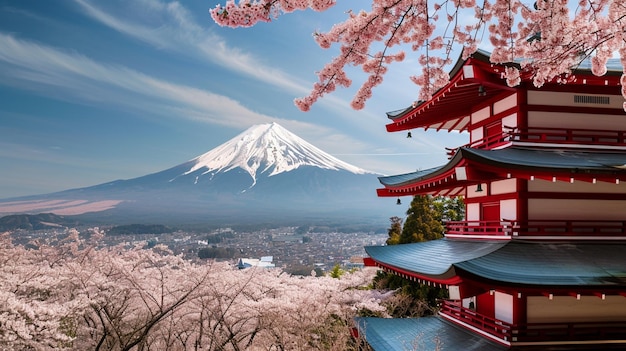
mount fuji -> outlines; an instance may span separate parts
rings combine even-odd
[[[0,201],[0,215],[30,213],[51,213],[76,216],[84,220],[102,223],[137,223],[157,220],[162,223],[208,223],[221,224],[244,223],[279,223],[317,222],[345,220],[347,222],[369,220],[385,223],[392,214],[391,201],[376,197],[377,174],[346,163],[328,154],[275,123],[253,126],[225,143],[193,159],[163,171],[127,180],[119,180],[84,188],[73,189],[55,193]]]

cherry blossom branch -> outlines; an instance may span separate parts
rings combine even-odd
[[[458,45],[465,59],[478,48],[478,34],[481,28],[488,28],[493,49],[490,60],[495,63],[519,62],[525,77],[530,77],[537,87],[549,81],[566,82],[572,72],[586,57],[591,59],[593,74],[605,75],[607,61],[616,52],[625,64],[626,6],[622,0],[584,0],[578,3],[577,13],[569,15],[569,0],[537,0],[535,8],[528,7],[519,0],[483,0],[479,6],[475,0],[444,0],[440,2],[423,0],[371,0],[371,10],[349,15],[346,21],[333,27],[328,33],[314,35],[323,49],[335,44],[340,44],[340,55],[331,60],[318,74],[319,79],[308,96],[295,100],[296,106],[305,111],[323,95],[334,91],[337,86],[349,87],[352,82],[346,75],[345,66],[360,66],[367,75],[352,102],[352,108],[360,109],[371,96],[373,87],[380,85],[390,63],[404,60],[405,53],[388,54],[388,49],[395,45],[408,44],[415,51],[422,66],[422,76],[410,78],[421,88],[419,99],[426,99],[447,80],[446,68],[450,63],[451,46],[443,44],[442,38],[447,37],[448,27],[443,36],[434,34],[441,21],[447,21],[446,27],[453,25],[451,43]],[[333,0],[242,0],[237,4],[232,0],[227,0],[226,4],[211,10],[211,15],[218,24],[235,27],[253,25],[259,22],[266,22],[282,14],[310,8],[320,12],[334,6]],[[519,84],[521,72],[509,66],[504,74],[508,84]],[[435,14],[442,6],[451,7],[445,19],[440,20]],[[383,49],[374,54],[369,52],[375,43],[382,43]],[[474,22],[465,20],[471,8],[473,12]],[[434,13],[428,17],[429,8]]]

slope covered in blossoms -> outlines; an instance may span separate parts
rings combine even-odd
[[[200,261],[194,262],[175,255],[162,245],[146,250],[141,242],[136,246],[101,247],[102,231],[94,227],[83,233],[69,228],[66,236],[52,246],[34,241],[28,248],[13,244],[8,234],[0,234],[0,350],[7,350],[217,350],[349,350],[351,319],[360,312],[386,314],[380,299],[384,297],[377,291],[365,288],[371,281],[374,271],[364,270],[342,275],[340,279],[323,276],[294,277],[277,269],[252,269],[240,270],[226,262]]]

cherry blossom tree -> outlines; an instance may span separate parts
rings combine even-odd
[[[626,67],[626,3],[622,0],[402,0],[372,0],[370,11],[349,12],[347,20],[334,26],[327,32],[314,34],[315,40],[324,49],[336,44],[341,52],[317,73],[318,79],[309,95],[295,100],[296,105],[305,112],[321,97],[339,87],[348,87],[353,83],[344,70],[349,66],[361,67],[367,76],[351,102],[354,109],[363,109],[366,100],[372,96],[372,89],[381,84],[390,64],[405,60],[406,54],[403,48],[409,48],[421,67],[421,74],[409,78],[421,88],[418,100],[426,100],[449,80],[446,66],[452,63],[451,55],[468,58],[485,39],[492,49],[491,58],[492,63],[519,63],[507,68],[503,75],[508,85],[515,86],[523,79],[531,80],[537,88],[550,81],[565,83],[572,78],[571,72],[585,59],[590,59],[593,73],[600,76],[607,73],[607,61],[615,54],[621,58],[622,67]],[[213,20],[222,26],[237,27],[249,27],[261,22],[268,22],[282,14],[309,9],[324,11],[335,5],[335,0],[229,0],[210,10]],[[626,96],[626,74],[622,74],[622,95]]]
[[[13,244],[8,234],[0,235],[0,349],[137,350],[344,350],[355,344],[350,338],[351,319],[360,313],[386,316],[382,293],[366,288],[371,283],[374,272],[367,269],[343,274],[338,279],[327,276],[294,277],[278,269],[251,268],[241,271],[230,263],[209,261],[193,262],[173,254],[166,247],[158,245],[147,250],[144,244],[132,246],[98,247],[103,234],[99,229],[91,229],[88,241],[75,230],[69,230],[65,239],[52,243],[34,242],[26,247]]]

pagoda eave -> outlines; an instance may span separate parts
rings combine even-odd
[[[389,273],[392,273],[406,279],[418,282],[423,284],[430,285],[434,284],[436,286],[442,287],[448,285],[458,285],[462,283],[462,279],[454,273],[454,269],[452,266],[449,271],[448,271],[438,275],[432,275],[422,274],[410,271],[397,267],[392,266],[372,259],[376,266]]]
[[[457,70],[446,85],[439,90],[427,101],[414,104],[412,108],[408,108],[390,118],[393,122],[386,125],[387,131],[392,132],[421,128],[439,130],[444,129],[449,131],[453,130],[464,131],[468,129],[470,121],[469,117],[474,106],[481,101],[488,101],[497,96],[506,95],[515,92],[515,88],[507,86],[500,77],[500,72],[488,63],[481,60],[470,58],[464,66]]]
[[[626,159],[611,153],[597,153],[586,155],[588,162],[581,163],[580,152],[564,152],[557,150],[544,150],[511,147],[503,150],[479,150],[468,148],[459,149],[449,163],[441,167],[425,171],[417,172],[394,176],[378,177],[384,188],[377,189],[377,196],[382,197],[392,197],[425,194],[437,195],[446,194],[454,196],[463,193],[463,188],[485,182],[515,178],[529,180],[543,180],[555,182],[581,182],[593,183],[602,182],[618,184],[626,179]]]

